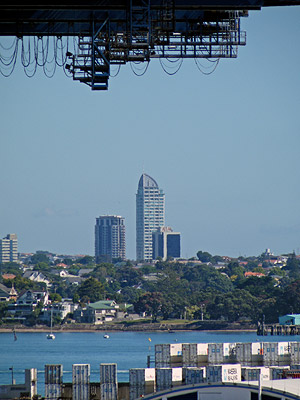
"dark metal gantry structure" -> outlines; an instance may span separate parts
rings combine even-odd
[[[14,36],[21,40],[23,49],[23,37],[37,37],[35,53],[49,53],[41,39],[54,36],[59,40],[63,37],[77,37],[75,52],[68,51],[62,63],[75,79],[88,85],[94,90],[106,90],[112,64],[120,66],[129,62],[136,63],[148,63],[153,58],[172,60],[188,58],[199,58],[216,59],[237,57],[238,46],[246,44],[246,35],[240,28],[240,18],[248,15],[248,11],[268,6],[300,5],[300,0],[141,0],[102,0],[98,1],[51,1],[34,4],[27,1],[9,1],[0,4],[0,36]]]

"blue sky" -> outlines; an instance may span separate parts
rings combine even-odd
[[[127,258],[135,258],[135,196],[139,178],[143,171],[152,176],[166,194],[166,224],[182,234],[182,257],[192,257],[199,250],[227,256],[258,255],[268,247],[276,254],[300,250],[299,182],[300,112],[300,7],[282,7],[250,12],[249,17],[241,19],[242,29],[247,32],[247,45],[240,48],[238,59],[221,60],[214,73],[207,76],[199,72],[193,60],[184,60],[180,71],[174,76],[166,75],[157,60],[152,60],[145,75],[141,77],[134,76],[129,65],[122,68],[118,76],[110,79],[109,92],[93,92],[86,86],[67,78],[60,68],[51,80],[40,71],[32,78],[26,78],[19,62],[12,76],[7,78],[0,77],[1,86],[0,184],[1,192],[0,223],[0,238],[9,233],[18,233],[20,252],[46,250],[66,254],[94,254],[94,218],[104,214],[118,214],[126,218]]]

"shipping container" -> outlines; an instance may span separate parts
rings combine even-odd
[[[101,383],[100,386],[101,400],[117,400],[118,396],[118,387],[116,383]]]
[[[259,381],[261,375],[263,380],[270,380],[270,369],[267,367],[242,367],[241,372],[242,380],[245,381]]]
[[[170,367],[171,359],[170,349],[170,345],[168,344],[156,344],[155,347],[155,367],[157,368],[161,368]]]
[[[78,385],[82,385],[89,384],[90,380],[90,365],[88,364],[73,364],[72,369],[72,383]]]
[[[182,368],[157,368],[156,371],[156,385],[157,391],[159,391],[170,388],[174,386],[182,384]]]
[[[205,382],[206,371],[205,367],[200,368],[202,367],[196,368],[188,367],[182,369],[182,375],[183,383],[186,385],[190,385],[194,384],[203,383]]]
[[[181,343],[177,343],[175,344],[159,344],[155,345],[155,367],[158,368],[170,367],[174,366],[178,366],[182,365],[182,345]]]
[[[296,342],[290,342],[290,359],[291,357],[290,363],[293,365],[300,364],[300,343]]]
[[[60,384],[54,384],[48,383],[50,384],[45,384],[45,400],[57,400],[61,399],[62,391],[62,385]]]
[[[286,371],[290,370],[290,366],[283,366],[281,367],[270,367],[270,379],[274,380],[283,379],[284,371]]]
[[[63,365],[59,364],[53,364],[51,365],[45,365],[45,384],[62,384],[63,382]]]
[[[278,365],[279,361],[278,351],[279,345],[278,347],[278,342],[264,342],[263,345],[263,364],[266,366],[274,365]]]
[[[102,363],[104,364],[100,364],[100,383],[117,383],[117,364],[115,363]]]
[[[72,395],[73,400],[89,400],[90,396],[90,389],[89,385],[90,381],[90,365],[88,364],[73,364],[72,369]]]
[[[236,362],[236,343],[223,343],[223,362],[226,363],[232,363]]]
[[[143,386],[146,384],[150,383],[155,382],[155,368],[137,368],[133,369],[129,369],[129,380],[130,386]]]
[[[206,367],[206,378],[207,382],[227,382],[232,383],[241,381],[241,365],[239,364],[228,364],[224,365],[210,365]]]
[[[63,365],[57,364],[53,365],[45,365],[45,399],[50,400],[56,400],[60,398],[62,393],[63,373]]]
[[[196,367],[198,363],[198,344],[194,343],[185,343],[187,344],[182,344],[182,366],[185,367]]]
[[[211,364],[219,364],[223,363],[224,359],[223,350],[223,343],[209,343],[208,346],[208,363]]]
[[[236,361],[242,365],[250,365],[252,361],[252,343],[237,343],[236,346]]]

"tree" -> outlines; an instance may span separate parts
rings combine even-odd
[[[138,301],[134,303],[134,307],[136,312],[139,313],[145,312],[147,316],[152,316],[153,322],[156,322],[158,317],[161,313],[162,307],[164,301],[163,297],[161,293],[157,292],[150,293],[148,292],[141,296]]]
[[[77,260],[77,263],[84,265],[93,265],[94,263],[94,257],[90,256],[85,256]]]
[[[85,296],[87,296],[91,302],[95,302],[99,300],[103,299],[105,291],[104,289],[104,285],[95,279],[95,278],[91,277],[83,282],[79,287],[77,291],[77,292],[81,299]]]
[[[248,318],[254,321],[256,321],[258,317],[258,299],[245,290],[236,289],[233,292],[220,295],[217,295],[213,303],[212,303],[206,307],[213,319],[219,319],[224,318],[231,322],[237,321],[241,318]]]
[[[31,264],[35,264],[43,262],[47,264],[51,263],[50,262],[49,257],[45,254],[41,253],[37,253],[33,255],[30,260]]]
[[[212,258],[212,255],[210,253],[201,251],[198,251],[197,254],[198,259],[202,262],[205,263],[211,262]]]

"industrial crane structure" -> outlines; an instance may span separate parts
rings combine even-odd
[[[241,30],[240,19],[247,16],[249,11],[269,6],[277,6],[300,5],[300,0],[111,0],[89,1],[63,1],[45,1],[37,5],[27,1],[4,1],[0,6],[0,36],[8,36],[14,39],[11,47],[0,46],[0,70],[4,76],[11,75],[19,55],[26,74],[32,77],[38,66],[43,67],[45,74],[50,77],[54,72],[57,65],[62,66],[67,74],[71,74],[74,80],[87,84],[93,90],[107,90],[109,77],[124,64],[131,63],[137,74],[143,74],[152,58],[158,58],[166,71],[170,67],[169,74],[175,73],[184,58],[207,59],[214,65],[222,58],[237,58],[238,47],[246,44],[246,33]]]

